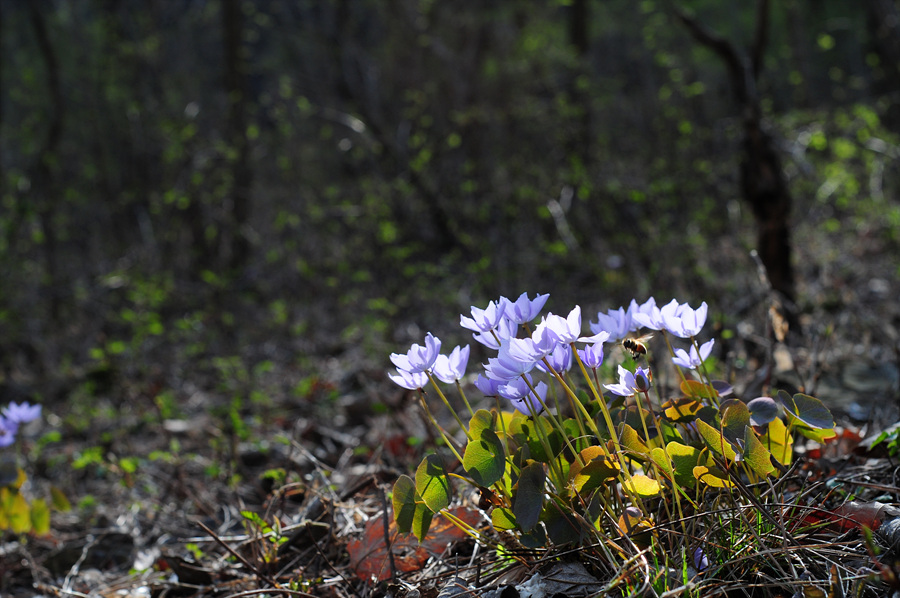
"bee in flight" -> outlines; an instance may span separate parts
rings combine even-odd
[[[650,334],[647,334],[637,338],[625,338],[622,342],[623,348],[631,355],[634,360],[638,360],[642,356],[647,354],[647,348],[645,343],[654,335]]]

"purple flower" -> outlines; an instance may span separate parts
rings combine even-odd
[[[709,560],[707,556],[701,547],[697,547],[693,552],[693,556],[694,566],[698,571],[704,571],[709,568]]]
[[[0,415],[0,448],[10,446],[14,441],[17,430],[17,426],[15,422],[11,422]]]
[[[625,397],[633,396],[637,392],[646,392],[651,387],[649,371],[639,366],[633,373],[621,366],[618,366],[619,380],[617,384],[604,385],[608,390],[614,394]]]
[[[505,381],[493,379],[481,374],[479,374],[474,384],[485,396],[499,396],[499,387],[505,383]]]
[[[460,326],[476,332],[487,332],[497,327],[497,326],[504,314],[502,303],[491,301],[485,309],[481,309],[473,306],[471,308],[471,318],[463,315],[460,316]]]
[[[473,333],[473,338],[482,345],[494,350],[498,350],[502,342],[515,337],[519,326],[514,322],[506,318],[502,318],[495,329],[492,331]]]
[[[547,361],[550,365],[557,373],[568,372],[572,365],[572,350],[569,345],[559,344],[553,351],[546,356]],[[535,364],[538,370],[549,373],[549,369],[541,361]]]
[[[427,333],[425,340],[425,345],[424,347],[417,344],[413,344],[406,354],[391,354],[390,359],[399,370],[404,370],[411,373],[421,373],[431,368],[440,353],[441,341],[435,337],[431,333]]]
[[[7,407],[3,408],[2,413],[8,421],[17,424],[21,424],[30,422],[41,416],[41,405],[30,405],[27,401],[20,404],[12,402]]]
[[[449,356],[445,355],[439,355],[436,359],[432,370],[434,375],[443,382],[451,384],[459,380],[464,377],[467,364],[470,354],[470,348],[467,344],[463,349],[458,346],[453,349]]]
[[[607,314],[599,313],[597,315],[598,321],[588,323],[593,333],[598,333],[602,331],[608,332],[611,339],[616,340],[622,339],[637,328],[633,321],[633,313],[638,310],[638,305],[633,299],[627,311],[622,306],[616,310],[608,310]]]
[[[497,358],[490,358],[485,368],[488,377],[498,380],[511,380],[534,369],[535,361],[523,361],[514,357],[510,353],[510,343],[505,343],[501,345]]]
[[[397,368],[397,374],[388,374],[389,378],[398,385],[409,390],[414,390],[424,388],[428,381],[427,375],[423,372],[412,372]]]
[[[675,356],[671,360],[678,366],[690,369],[695,369],[700,366],[702,362],[708,358],[714,345],[714,339],[712,339],[700,346],[699,355],[696,347],[692,345],[689,353],[682,349],[675,350]]]
[[[704,302],[695,310],[686,303],[679,305],[671,314],[667,311],[671,304],[665,306],[662,310],[667,330],[672,334],[681,338],[689,338],[695,336],[699,333],[706,321],[708,309],[706,302]]]
[[[537,327],[532,338],[548,338],[555,335],[557,342],[568,344],[575,341],[580,337],[581,325],[581,310],[580,306],[575,306],[566,318],[551,313],[547,315]]]
[[[540,382],[536,385],[532,385],[532,379],[530,375],[524,375],[501,386],[498,389],[500,396],[509,400],[515,409],[526,415],[535,415],[539,414],[543,411],[543,407],[542,403],[545,399],[548,388],[544,382]],[[534,391],[530,390],[533,386]]]
[[[583,349],[578,349],[578,355],[585,366],[594,369],[598,368],[603,363],[604,355],[602,342],[598,342],[587,346]]]
[[[518,325],[524,324],[534,320],[548,299],[549,294],[537,295],[534,300],[529,300],[526,293],[522,293],[514,303],[501,295],[500,304],[503,308],[505,317]]]

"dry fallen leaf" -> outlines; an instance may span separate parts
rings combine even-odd
[[[398,573],[415,571],[423,567],[429,557],[443,552],[449,544],[466,539],[466,534],[445,517],[439,515],[435,517],[424,543],[419,543],[412,534],[399,534],[393,518],[389,513],[390,522],[388,532],[391,546],[390,553],[385,543],[385,535],[382,517],[374,517],[368,521],[362,536],[349,542],[347,548],[351,561],[351,566],[362,580],[377,583],[391,578],[391,572],[389,554],[393,554],[394,564]],[[456,507],[449,510],[455,517],[474,527],[480,525],[480,514],[464,507]]]

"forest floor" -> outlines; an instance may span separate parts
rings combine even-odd
[[[0,594],[13,597],[50,596],[418,596],[452,596],[456,585],[472,588],[474,596],[518,584],[523,596],[522,582],[555,566],[552,552],[503,560],[496,550],[477,546],[450,526],[437,524],[425,544],[396,535],[390,523],[390,489],[399,475],[411,473],[436,438],[413,395],[387,380],[388,352],[405,350],[406,346],[366,346],[349,341],[329,355],[312,357],[296,344],[287,347],[250,335],[230,339],[242,347],[241,358],[209,354],[201,348],[160,343],[127,359],[114,350],[98,356],[90,367],[73,365],[43,378],[23,367],[4,381],[0,403],[43,398],[44,418],[24,430],[19,456],[31,479],[25,490],[36,496],[46,495],[51,485],[61,489],[72,503],[71,511],[53,513],[51,532],[45,536],[4,534],[0,550]],[[736,333],[727,343],[726,365],[740,397],[753,398],[768,382],[817,394],[832,410],[841,429],[840,441],[799,456],[803,471],[866,481],[853,495],[856,500],[900,501],[896,466],[885,454],[860,450],[858,442],[898,420],[898,286],[892,253],[864,235],[817,272],[803,271],[802,335],[784,344],[769,341],[766,295],[725,315]],[[858,528],[817,539],[855,545],[855,568],[877,578],[865,595],[889,594],[897,585],[868,553]],[[555,573],[576,585],[546,594],[596,591],[606,582],[581,571]],[[796,579],[766,585],[730,595],[788,595],[797,591]],[[472,496],[462,496],[457,507],[479,527],[487,521]],[[383,547],[393,534],[393,558]],[[469,364],[486,359],[476,352]]]

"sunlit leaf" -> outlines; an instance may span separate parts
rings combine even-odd
[[[16,493],[13,499],[7,514],[9,525],[9,529],[15,533],[28,533],[31,529],[31,522],[30,509],[28,503],[25,498],[21,493]]]
[[[633,427],[626,423],[620,425],[620,444],[631,451],[628,457],[640,459],[645,458],[649,452],[649,448],[645,442]]]
[[[654,525],[652,518],[643,515],[640,509],[632,506],[625,509],[619,517],[617,523],[619,529],[622,534],[631,537],[635,544],[641,547],[645,547],[649,545],[650,537],[649,531]]]
[[[496,507],[491,512],[491,521],[494,528],[495,529],[500,531],[516,529],[517,525],[515,517],[511,509],[504,507]]]
[[[696,480],[693,473],[694,468],[702,463],[705,463],[700,449],[682,444],[677,442],[670,442],[666,447],[666,453],[671,460],[675,471],[675,481],[680,485],[684,487],[691,487],[695,486]]]
[[[788,430],[780,418],[776,418],[769,423],[766,432],[760,439],[761,444],[769,450],[773,457],[781,464],[786,466],[790,464],[792,460],[792,439]]]
[[[594,446],[582,450],[579,454],[579,458],[572,463],[569,470],[569,479],[573,481],[576,491],[582,494],[586,494],[612,480],[616,479],[620,471],[620,467],[617,460],[612,457],[602,447]]]
[[[702,402],[692,397],[682,397],[666,401],[662,406],[666,418],[675,422],[688,422],[693,421],[696,417],[696,413],[704,406]]]
[[[706,444],[710,450],[719,455],[724,457],[730,461],[734,460],[736,456],[735,450],[724,436],[717,430],[702,420],[697,420],[696,423],[698,431]]]
[[[771,461],[771,453],[760,441],[754,431],[751,427],[745,427],[745,433],[743,459],[752,470],[762,477],[766,477],[773,472],[775,468]]]
[[[697,399],[710,399],[718,397],[718,393],[713,387],[694,380],[684,380],[680,386],[682,393],[687,397]]]
[[[521,530],[529,533],[538,523],[543,505],[543,500],[545,489],[545,473],[543,465],[539,463],[532,463],[521,470],[514,497],[513,512]]]
[[[660,472],[664,474],[667,479],[674,479],[675,473],[672,462],[665,450],[661,448],[657,447],[652,449],[649,454],[651,461],[653,462]]]
[[[478,485],[487,487],[501,479],[505,471],[506,466],[504,446],[492,427],[492,422],[488,421],[488,426],[475,426],[475,421],[480,414],[489,412],[481,410],[473,417],[470,427],[470,434],[472,438],[467,444],[463,457],[463,466],[466,471]]]
[[[430,454],[425,457],[417,469],[415,480],[416,490],[431,511],[436,512],[450,505],[450,487],[448,478],[441,459],[438,454]]]
[[[719,468],[703,466],[696,466],[693,471],[694,477],[699,481],[709,486],[721,488],[731,487],[735,484],[729,479],[728,475]]]
[[[635,474],[630,479],[623,482],[623,486],[632,493],[640,497],[645,498],[655,497],[659,495],[662,487],[657,481],[643,474]]]

